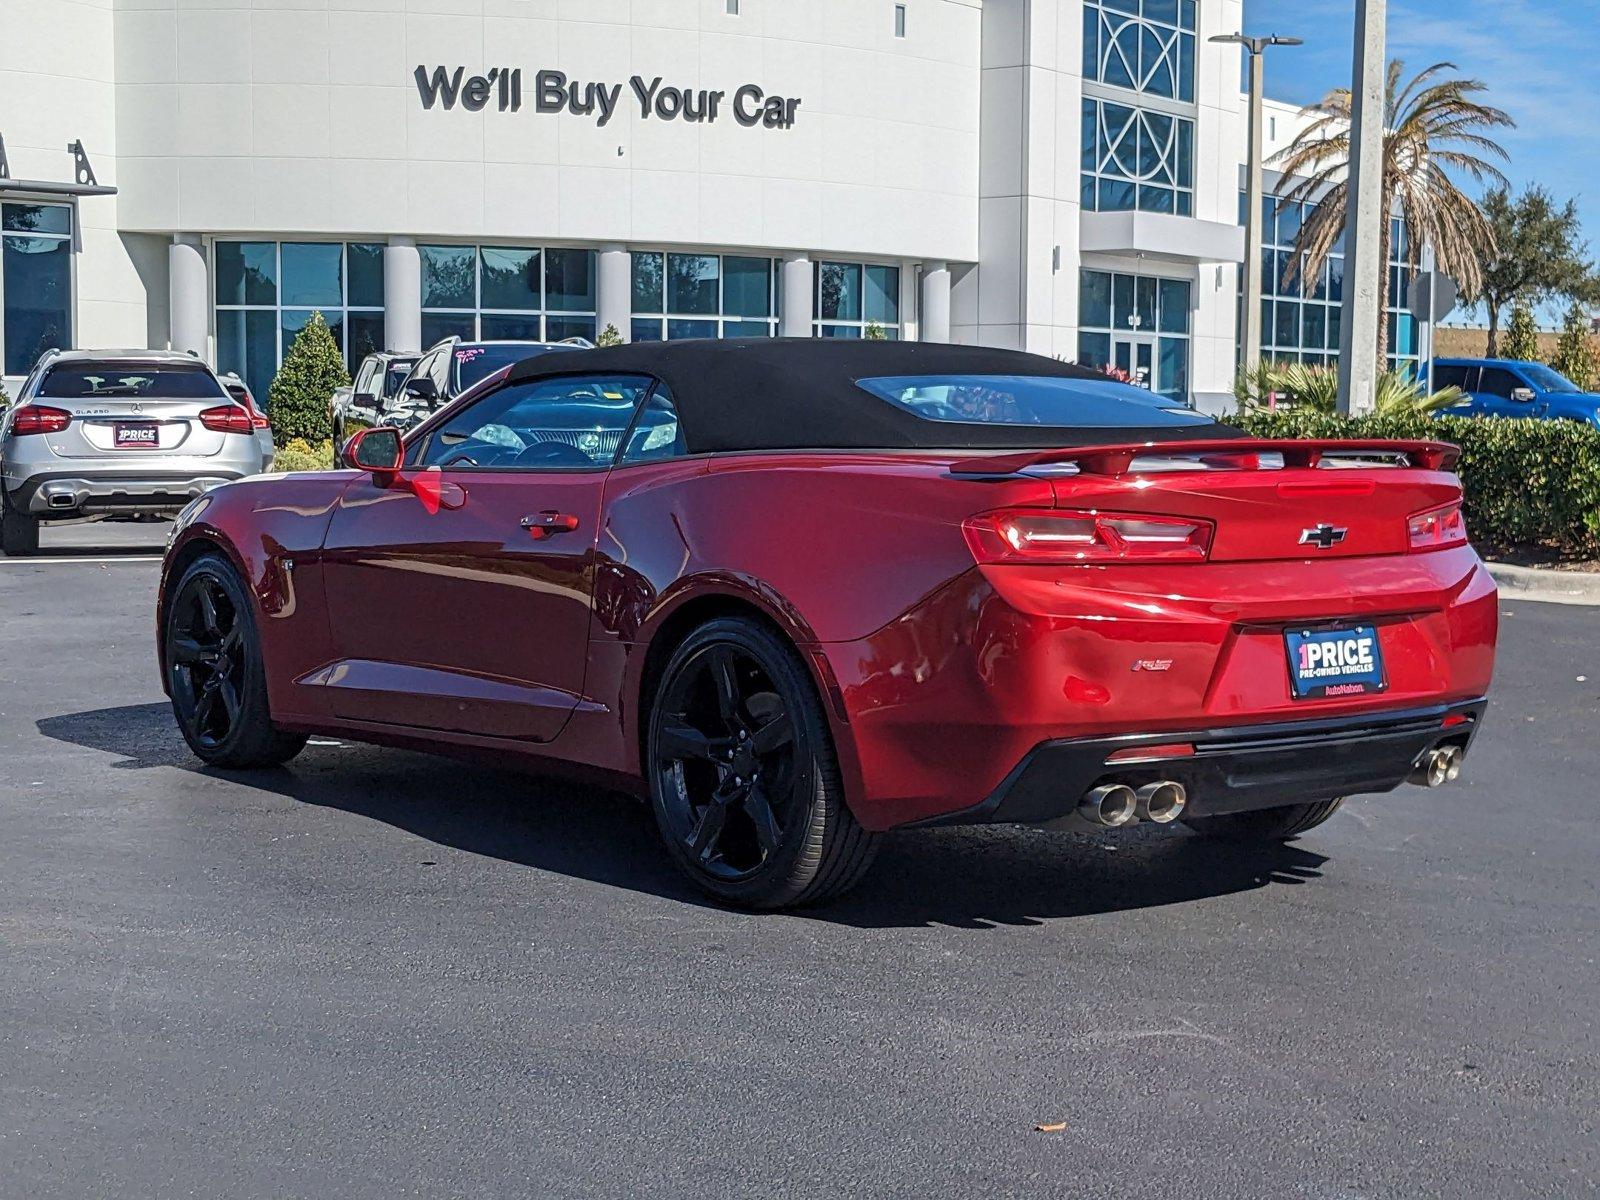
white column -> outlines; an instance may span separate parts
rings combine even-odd
[[[171,347],[175,350],[190,352],[203,358],[207,357],[209,324],[208,271],[204,247],[199,235],[181,234],[175,236],[169,248],[169,335]]]
[[[783,337],[813,337],[814,307],[814,273],[812,261],[807,253],[786,253],[781,260],[782,304],[779,316],[779,335]]]
[[[924,262],[921,280],[921,308],[919,341],[945,343],[950,341],[951,325],[951,276],[948,263],[941,260]]]
[[[1384,314],[1377,308],[1381,273],[1389,268],[1382,261],[1380,244],[1389,216],[1382,208],[1382,186],[1386,64],[1386,0],[1357,0],[1353,72],[1354,77],[1353,120],[1347,203],[1345,273],[1340,345],[1338,412],[1348,415],[1373,411],[1381,340],[1386,335]]]
[[[385,278],[384,292],[386,349],[398,352],[416,353],[422,351],[420,256],[413,237],[391,236],[384,252]]]
[[[631,254],[624,245],[608,244],[600,247],[597,256],[596,276],[597,334],[604,332],[608,326],[615,328],[625,343],[631,340]]]

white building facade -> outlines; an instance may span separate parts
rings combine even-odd
[[[418,349],[443,336],[551,339],[615,328],[624,338],[867,335],[982,343],[1125,367],[1162,393],[1207,404],[1229,394],[1235,370],[1244,117],[1238,50],[1206,39],[1240,28],[1242,0],[253,0],[0,0],[0,140],[0,374],[18,376],[49,346],[167,346],[196,352],[264,391],[289,340],[319,310],[353,361],[370,348]]]

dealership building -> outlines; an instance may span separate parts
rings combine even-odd
[[[319,310],[353,362],[370,348],[419,349],[445,336],[555,339],[615,328],[625,339],[769,335],[898,338],[984,343],[1129,368],[1161,393],[1214,405],[1230,392],[1237,354],[1245,114],[1238,47],[1207,41],[1241,26],[1241,0],[253,0],[0,0],[0,374],[23,375],[46,347],[173,346],[242,373],[261,394],[294,334]],[[1328,275],[1291,296],[1272,278],[1265,329],[1274,354],[1320,359],[1337,347],[1338,280]],[[1271,211],[1264,273],[1292,240],[1290,216]],[[1294,109],[1270,106],[1270,139],[1282,145],[1296,125]]]

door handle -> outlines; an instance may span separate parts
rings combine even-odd
[[[546,510],[522,518],[521,525],[536,539],[542,539],[558,533],[575,531],[579,526],[579,519],[576,515],[564,513],[553,510]]]

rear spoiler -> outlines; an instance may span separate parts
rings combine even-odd
[[[1461,455],[1460,448],[1450,443],[1416,440],[1348,439],[1238,439],[1198,439],[1018,452],[961,459],[950,467],[951,474],[962,476],[1002,476],[1015,474],[1032,466],[1071,462],[1083,473],[1112,476],[1127,474],[1136,459],[1145,457],[1281,455],[1285,468],[1316,468],[1325,456],[1373,454],[1405,455],[1415,467],[1430,471],[1451,470]],[[1236,469],[1256,469],[1239,462]]]

